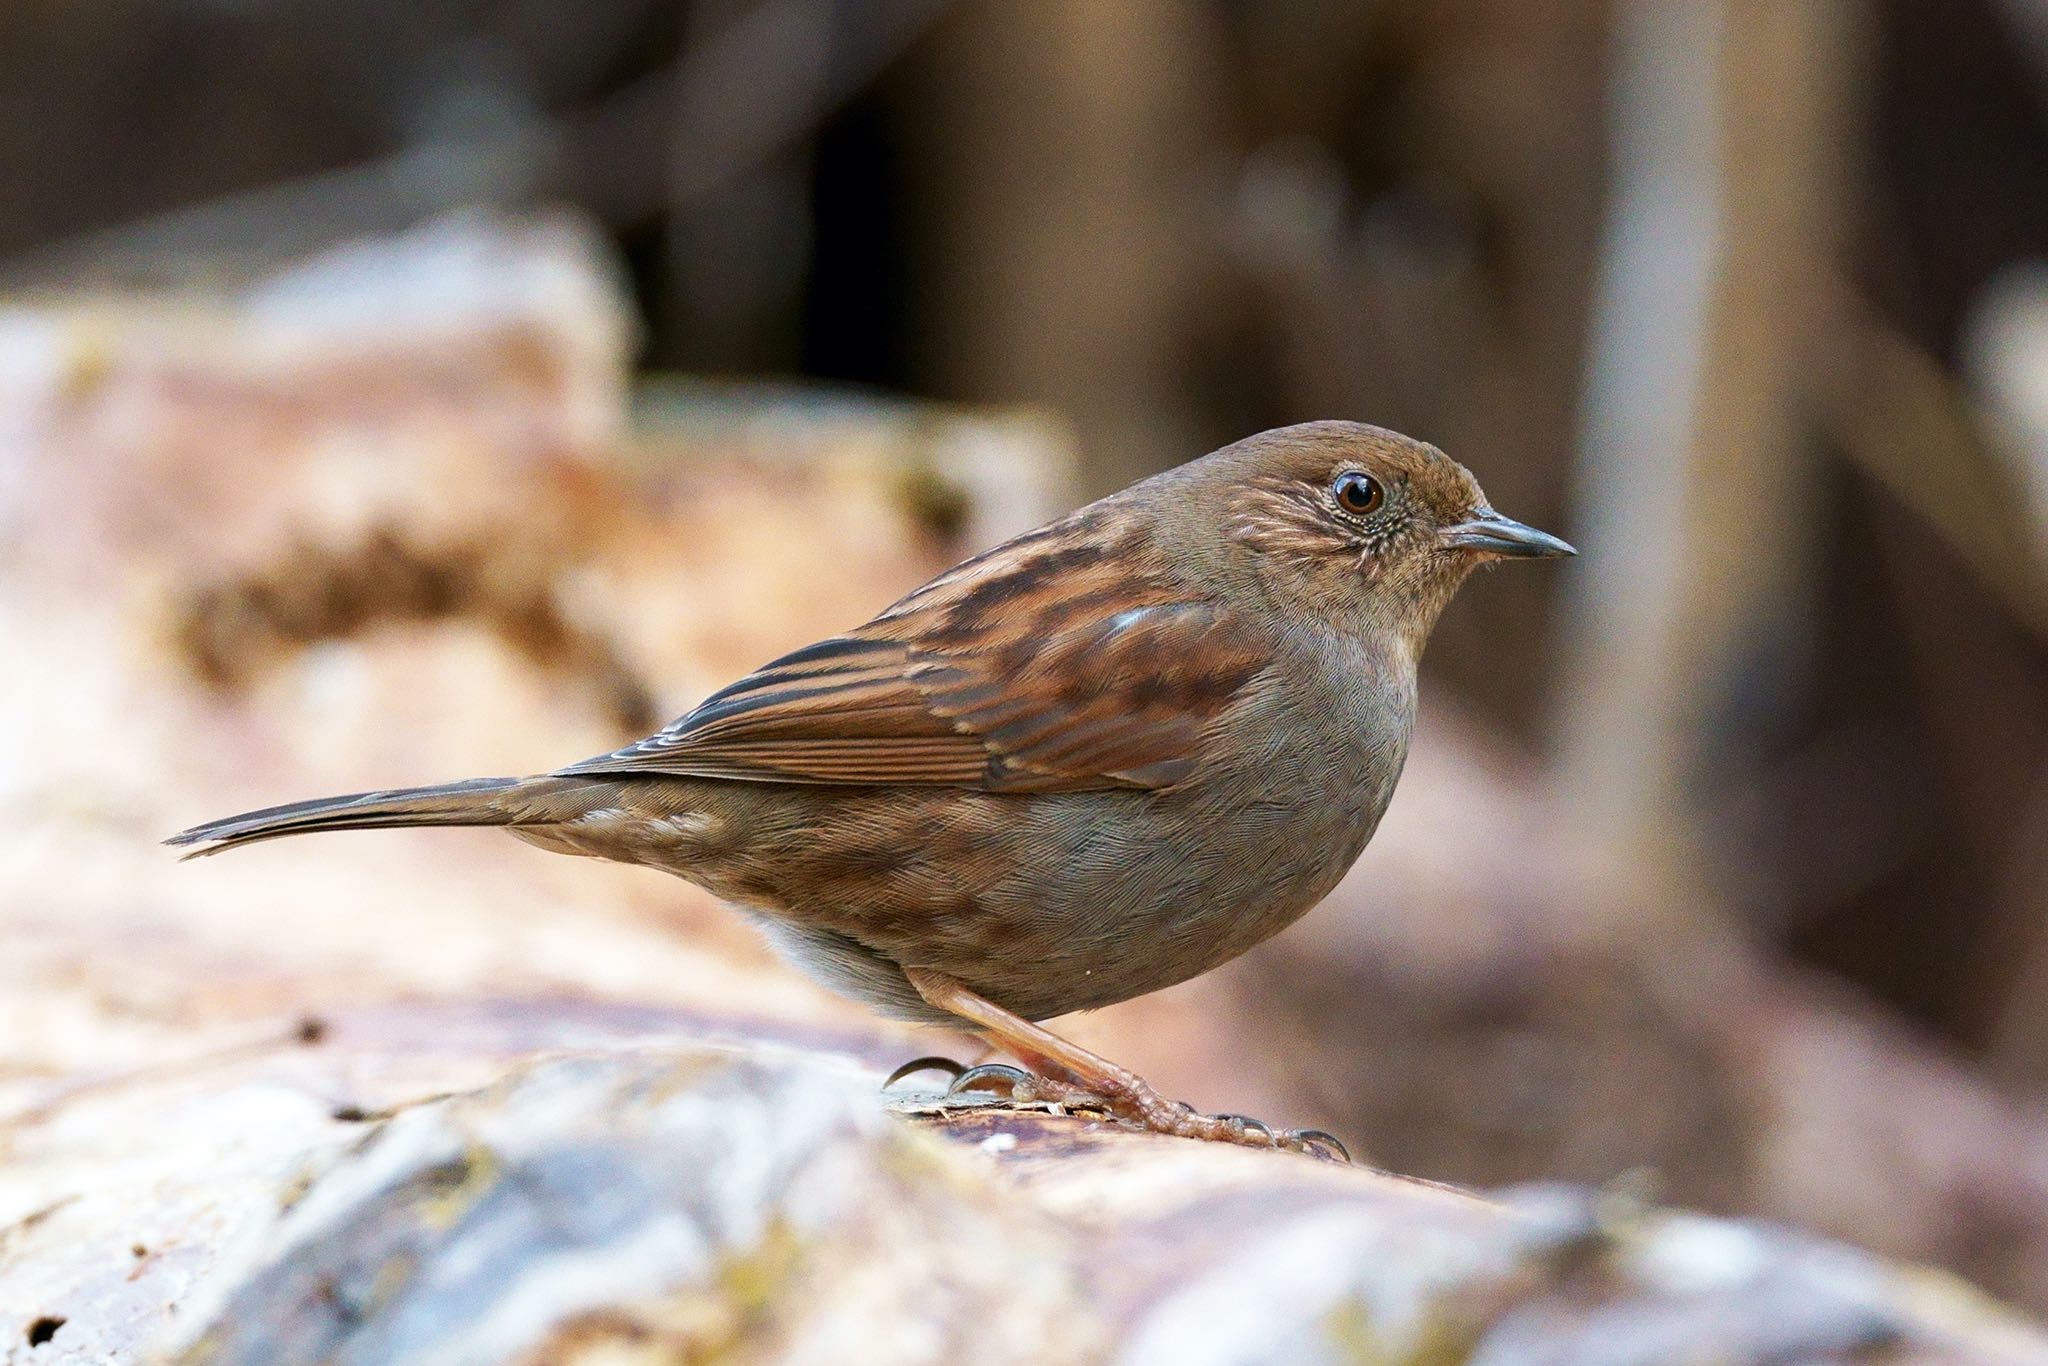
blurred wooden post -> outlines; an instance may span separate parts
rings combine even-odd
[[[732,0],[708,0],[688,6],[684,20],[684,60],[677,66],[664,238],[662,295],[673,316],[660,321],[672,353],[660,358],[668,364],[717,373],[744,373],[769,368],[782,350],[810,257],[810,148],[806,142],[739,163],[722,183],[705,177],[706,149],[732,137],[734,125],[762,119],[764,108],[802,108],[808,90],[822,84],[830,56],[834,16],[829,4],[783,3],[769,11]],[[707,79],[704,53],[743,19],[772,32],[772,66],[753,65],[746,74],[754,109],[738,103],[724,82]]]
[[[1203,434],[1190,429],[1178,350],[1209,233],[1193,197],[1200,183],[1216,58],[1206,8],[1180,0],[984,0],[960,7],[940,26],[927,72],[945,119],[913,130],[936,220],[925,252],[931,285],[924,331],[933,349],[924,362],[954,396],[982,401],[1043,403],[1071,420],[1082,437],[1086,491],[1102,492],[1200,452]]]
[[[1699,870],[1698,798],[1713,777],[1700,762],[1711,749],[1740,744],[1740,734],[1715,735],[1736,686],[1752,679],[1781,694],[1808,634],[1802,593],[1814,506],[1813,472],[1796,411],[1844,197],[1849,85],[1864,28],[1859,0],[1628,0],[1619,10],[1612,210],[1595,306],[1579,489],[1582,558],[1568,609],[1568,659],[1561,747],[1565,799],[1599,846],[1675,904]]]

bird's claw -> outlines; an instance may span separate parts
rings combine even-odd
[[[1337,1160],[1350,1164],[1353,1159],[1346,1145],[1335,1136],[1323,1130],[1312,1128],[1297,1128],[1284,1131],[1277,1136],[1277,1143],[1314,1156],[1333,1156]]]
[[[1022,1069],[1001,1063],[988,1063],[965,1069],[957,1073],[948,1087],[946,1094],[950,1096],[973,1092],[988,1093],[1021,1100],[1030,1093],[1037,1079]]]
[[[936,1054],[913,1059],[903,1064],[890,1073],[881,1086],[881,1090],[887,1090],[902,1080],[923,1071],[938,1071],[946,1073],[950,1083],[955,1083],[967,1069],[960,1062]]]

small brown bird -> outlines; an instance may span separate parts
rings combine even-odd
[[[1469,472],[1435,448],[1380,428],[1331,420],[1267,431],[1144,481],[955,566],[858,628],[786,655],[719,692],[664,730],[621,750],[535,777],[485,779],[303,802],[214,821],[170,838],[202,855],[282,835],[355,828],[497,825],[542,848],[652,866],[687,878],[748,913],[804,968],[892,1016],[968,1023],[1035,1070],[999,1069],[1018,1095],[1090,1106],[1162,1133],[1312,1149],[1328,1136],[1196,1113],[1033,1022],[1178,984],[1240,954],[1300,917],[1334,886],[1376,831],[1406,757],[1415,709],[1417,660],[1440,612],[1472,568],[1493,558],[1571,555],[1565,542],[1494,512]]]

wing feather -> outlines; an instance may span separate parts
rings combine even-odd
[[[1270,660],[1262,638],[1164,574],[1132,575],[1133,546],[1096,526],[1086,512],[1055,528],[1072,534],[1034,533],[950,570],[860,628],[783,656],[726,688],[655,736],[563,770],[564,774],[665,774],[785,782],[965,786],[995,792],[1170,786],[1194,768],[1209,728]]]

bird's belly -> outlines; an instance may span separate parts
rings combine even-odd
[[[942,971],[1017,1013],[1035,1019],[1105,1005],[1177,983],[1230,959],[1283,928],[1321,899],[1349,867],[1375,828],[1392,780],[1362,773],[1340,797],[1324,781],[1269,785],[1271,790],[1226,784],[1183,791],[1000,795],[952,791],[891,794],[820,790],[803,840],[777,839],[774,860],[745,859],[745,876],[700,867],[685,873],[762,915],[780,941],[833,985],[899,1014],[920,1014],[887,972],[878,986],[875,960]]]

